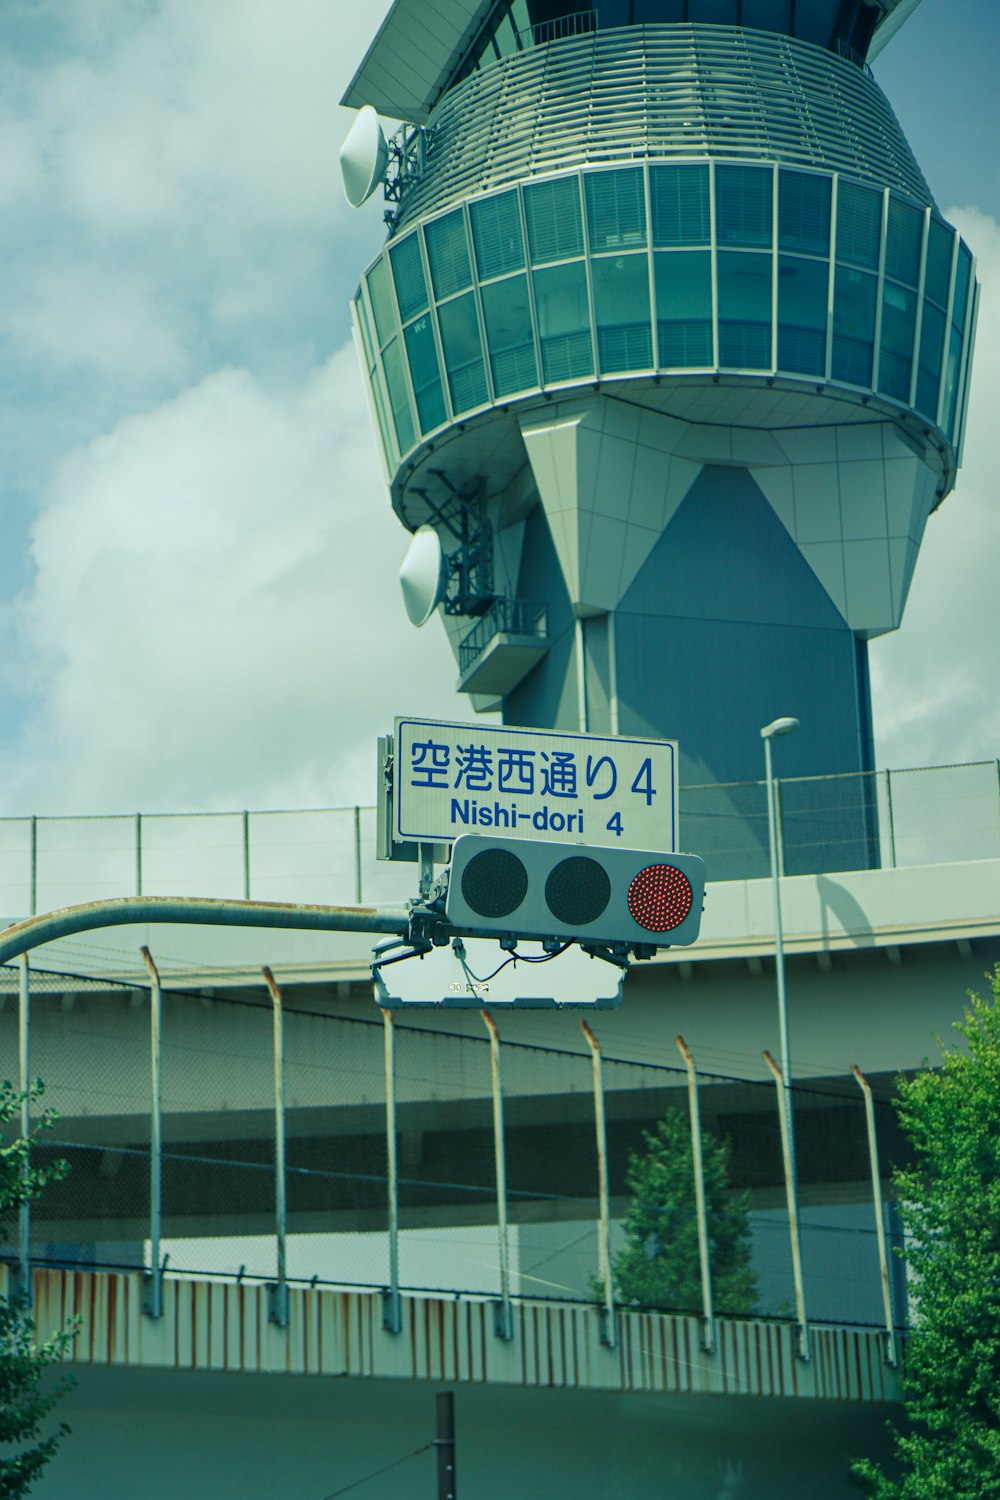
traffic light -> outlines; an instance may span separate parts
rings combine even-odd
[[[704,897],[705,866],[697,856],[463,834],[454,842],[446,899],[446,916],[453,927],[467,933],[586,942],[626,947],[688,945],[698,937]]]

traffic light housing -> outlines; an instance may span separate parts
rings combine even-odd
[[[691,944],[698,936],[704,898],[705,866],[698,856],[464,834],[454,842],[446,898],[446,916],[453,927],[465,933],[581,942],[618,947],[660,947]]]

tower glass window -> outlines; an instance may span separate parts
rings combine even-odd
[[[436,299],[444,298],[469,286],[472,280],[469,253],[463,211],[459,209],[427,224],[424,232],[433,285]]]
[[[516,190],[473,203],[469,208],[479,278],[486,279],[524,268],[524,248],[519,205]]]
[[[771,367],[772,299],[772,259],[770,255],[719,250],[718,256],[719,338],[719,363],[724,366],[757,369]]]
[[[693,245],[707,245],[710,241],[710,197],[708,167],[703,165],[653,166],[650,171],[650,193],[652,242],[654,246]]]
[[[850,266],[838,265],[835,274],[832,363],[832,378],[867,388],[872,385],[873,341],[876,306],[877,280],[874,275]]]
[[[884,287],[878,389],[897,400],[907,402],[909,398],[916,309],[916,296],[911,290],[887,280]]]
[[[538,377],[526,276],[521,274],[488,284],[482,288],[482,301],[488,351],[495,394],[497,398],[537,385]]]
[[[829,273],[828,262],[790,256],[780,256],[778,267],[778,367],[784,370],[820,375],[825,374],[826,360],[828,287]]]
[[[380,258],[372,267],[367,276],[368,291],[380,346],[384,346],[396,331],[396,320],[391,297],[385,260]]]
[[[942,366],[946,322],[944,313],[930,301],[925,298],[922,316],[916,397],[916,408],[934,420],[937,411],[939,384]]]
[[[393,339],[383,351],[383,364],[393,421],[400,452],[404,453],[413,446],[416,437],[406,385],[402,356],[397,339]]]
[[[594,363],[589,306],[585,268],[581,261],[535,270],[533,280],[544,381],[557,382],[594,374]]]
[[[829,252],[831,212],[831,179],[824,175],[786,171],[779,173],[779,247],[784,250],[798,251],[826,256]]]
[[[592,263],[599,363],[602,372],[641,369],[652,365],[652,351],[649,294],[649,269],[646,254],[601,257]]]
[[[956,267],[952,320],[955,326],[961,332],[965,328],[966,308],[970,285],[972,264],[971,255],[964,243],[960,243]]]
[[[430,314],[425,313],[404,329],[404,338],[421,433],[425,433],[444,422],[446,417],[445,406]]]
[[[689,19],[693,22],[716,24],[736,25],[738,21],[739,8],[736,0],[689,0]]]
[[[531,262],[536,265],[583,254],[583,242],[579,179],[576,175],[524,187],[524,198]]]
[[[588,241],[592,252],[640,247],[646,244],[645,199],[642,169],[633,169],[590,173],[585,178],[588,232]]]
[[[942,222],[932,217],[929,224],[925,281],[925,294],[941,307],[945,307],[947,303],[954,241],[954,235]]]
[[[658,364],[667,367],[689,367],[710,366],[713,362],[711,257],[708,251],[656,252],[654,263],[657,322]]]
[[[418,234],[412,234],[394,243],[389,252],[400,315],[404,323],[427,308],[428,300]]]
[[[909,287],[915,288],[919,282],[924,215],[916,207],[892,196],[889,200],[886,257],[886,275]]]
[[[474,296],[469,293],[441,305],[438,310],[439,325],[450,394],[455,412],[461,412],[482,404],[488,399],[484,363]]]
[[[791,29],[791,0],[743,0],[742,11],[742,25],[747,28],[771,31],[789,35]]]
[[[841,177],[838,188],[837,231],[837,260],[874,270],[878,268],[881,234],[883,200],[881,194]]]
[[[716,171],[716,209],[717,237],[720,245],[755,247],[770,247],[773,237],[773,173],[767,169],[747,167],[717,166]]]
[[[795,35],[800,39],[824,47],[830,46],[834,39],[838,12],[841,8],[841,0],[795,0],[794,21]]]

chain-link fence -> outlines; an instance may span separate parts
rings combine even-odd
[[[9,918],[83,901],[134,894],[195,896],[328,903],[401,901],[414,893],[414,866],[377,861],[375,854],[376,813],[370,807],[317,811],[0,819],[0,908]],[[1000,858],[1000,763],[992,762],[858,775],[782,779],[776,782],[780,863],[786,875]],[[711,880],[762,878],[770,872],[766,790],[763,782],[681,787],[680,808],[682,847],[705,857]]]
[[[608,1235],[615,1302],[695,1314],[794,1318],[797,1303],[777,1089],[775,1085],[605,1058],[598,1101],[592,1054],[499,1041],[494,1069],[489,1036],[462,1036],[381,1020],[349,1019],[282,1005],[286,1219],[279,1221],[274,1012],[264,986],[257,999],[163,991],[160,1056],[162,1250],[169,1271],[272,1280],[278,1275],[278,1233],[287,1234],[287,1277],[336,1285],[389,1288],[397,1264],[399,1288],[415,1291],[593,1301],[601,1298],[602,1234]],[[64,1159],[70,1168],[30,1209],[30,1255],[37,1263],[148,1267],[153,1232],[151,1002],[148,988],[30,970],[30,1076],[45,1078],[44,1106],[59,1116],[34,1149],[39,1164]],[[804,1303],[809,1319],[876,1326],[885,1320],[864,1098],[853,1080],[792,1089]],[[884,1185],[908,1153],[883,1083],[873,1111]],[[0,968],[0,994],[9,1038],[21,1013],[17,967]],[[896,1323],[905,1319],[902,1267],[893,1267]],[[390,1172],[387,1090],[395,1108],[395,1173]],[[394,1064],[388,1070],[385,1028],[392,1025]],[[16,1072],[16,1049],[8,1047],[6,1073]],[[597,1129],[599,1101],[606,1120],[603,1140]],[[601,1193],[601,1154],[606,1162],[606,1196]],[[706,1233],[699,1234],[699,1183]]]

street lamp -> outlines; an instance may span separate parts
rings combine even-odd
[[[791,717],[777,718],[759,731],[765,747],[766,782],[775,932],[775,953],[782,1075],[786,1092],[787,1117],[791,1134],[790,1062],[786,999],[777,835],[776,802],[772,760],[771,742],[773,738],[793,732],[799,727],[799,720]]]

